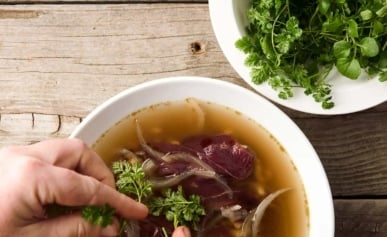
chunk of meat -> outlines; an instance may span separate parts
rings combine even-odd
[[[211,166],[217,173],[230,176],[236,179],[245,179],[252,173],[253,167],[254,155],[251,150],[237,142],[237,141],[230,136],[226,135],[217,135],[215,136],[202,136],[192,137],[184,141],[182,145],[194,150],[197,152],[198,157]]]
[[[188,138],[180,144],[152,144],[152,147],[156,150],[163,153],[170,153],[183,152],[191,154],[197,157],[212,167],[218,174],[231,177],[237,179],[242,180],[246,178],[251,174],[253,170],[254,154],[248,147],[244,146],[228,135],[217,135],[213,136],[209,135],[202,135]],[[188,169],[195,168],[195,165],[185,162],[179,162],[167,163],[160,163],[159,168],[159,174],[162,175],[178,174]]]

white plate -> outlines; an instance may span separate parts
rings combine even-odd
[[[360,111],[374,106],[387,101],[387,83],[381,83],[377,78],[369,79],[364,74],[357,80],[351,80],[343,77],[336,71],[331,72],[328,79],[332,87],[332,94],[335,105],[332,109],[323,109],[320,103],[314,102],[313,98],[305,95],[301,89],[295,90],[295,96],[289,99],[285,100],[278,98],[277,93],[269,86],[265,83],[261,85],[257,85],[252,82],[249,74],[251,70],[244,65],[246,55],[235,47],[235,43],[244,33],[244,27],[248,24],[245,15],[249,0],[209,0],[209,9],[212,26],[219,44],[226,57],[232,66],[243,79],[258,92],[269,99],[277,103],[289,108],[300,111],[315,114],[323,114],[327,115],[344,114]]]
[[[90,145],[94,144],[103,133],[127,115],[146,107],[168,101],[181,100],[192,97],[226,106],[240,112],[255,121],[267,130],[281,145],[288,154],[299,173],[304,185],[309,211],[309,237],[334,237],[334,211],[331,193],[328,181],[322,165],[318,156],[307,138],[292,120],[284,113],[271,103],[256,93],[234,84],[214,79],[195,77],[176,77],[156,80],[137,85],[126,90],[109,99],[92,111],[73,132],[71,136],[80,138]]]

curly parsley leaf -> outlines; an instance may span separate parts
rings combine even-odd
[[[115,212],[114,208],[110,207],[107,203],[103,206],[88,206],[84,208],[83,209],[81,213],[82,217],[91,223],[91,224],[96,225],[103,227],[105,227],[112,224],[113,222],[113,217]]]
[[[116,184],[118,191],[134,198],[140,202],[145,198],[152,194],[152,185],[150,181],[146,177],[144,171],[139,163],[134,163],[132,164],[126,161],[117,161],[112,163],[112,169],[113,173],[116,177]]]
[[[152,190],[152,184],[147,178],[144,171],[139,163],[130,163],[127,161],[123,160],[119,161],[113,162],[112,166],[112,170],[116,178],[116,184],[118,191],[146,204],[150,210],[150,213],[155,216],[164,216],[167,220],[172,222],[175,228],[181,225],[185,225],[197,230],[201,217],[205,215],[204,207],[201,204],[199,195],[192,195],[185,197],[181,185],[176,190],[168,189],[163,191],[161,195],[155,196]],[[86,220],[95,225],[105,227],[112,224],[115,210],[106,204],[105,206],[88,206],[82,209],[82,215]],[[122,227],[128,224],[127,221],[121,218],[120,220]]]
[[[205,216],[205,211],[200,203],[200,199],[198,195],[192,195],[187,198],[185,197],[181,186],[179,186],[176,190],[168,189],[163,192],[162,196],[156,197],[149,201],[148,206],[152,215],[157,216],[165,216],[167,220],[172,222],[175,228],[180,225],[185,225],[192,226],[196,231],[198,228],[198,224],[200,220],[201,216]]]

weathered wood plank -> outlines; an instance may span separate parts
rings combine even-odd
[[[223,79],[244,85],[226,60],[217,43],[210,24],[207,5],[197,4],[132,4],[128,5],[52,5],[0,6],[0,92],[0,113],[23,113],[27,111],[37,113],[83,117],[98,104],[122,90],[138,83],[163,77],[186,75],[206,76]],[[192,51],[191,44],[196,42],[202,47],[200,54]]]
[[[387,195],[387,112],[380,112],[376,111],[329,117],[303,118],[294,119],[295,121],[304,132],[314,146],[322,161],[328,175],[334,196],[358,195]]]
[[[205,0],[0,0],[0,3],[5,4],[26,4],[47,3],[77,3],[77,4],[81,3],[85,3],[89,4],[94,3],[154,3],[152,4],[159,3],[206,3],[209,1]]]
[[[33,143],[50,138],[59,138],[68,137],[78,124],[80,123],[81,119],[77,117],[73,117],[54,115],[35,114],[29,113],[25,113],[21,114],[1,114],[0,121],[0,148],[11,145],[24,145]]]
[[[334,200],[335,212],[335,228],[336,230],[335,237],[383,237],[387,236],[387,200],[384,199],[380,200],[374,200]]]
[[[324,115],[316,115],[300,112],[278,105],[281,109],[291,117],[300,119],[303,118],[323,118],[328,117],[333,118],[331,117],[336,117],[338,116],[334,116],[328,115],[330,116]],[[354,113],[355,114],[369,113],[387,112],[387,101],[381,104],[380,104],[368,109]]]

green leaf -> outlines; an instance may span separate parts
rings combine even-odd
[[[276,12],[277,15],[280,10],[283,4],[284,4],[282,0],[275,0],[274,3],[275,8]]]
[[[332,16],[334,17],[329,17],[327,21],[325,21],[322,25],[322,31],[325,32],[330,32],[337,33],[341,32],[344,28],[345,26],[340,16]]]
[[[351,18],[348,22],[348,26],[347,31],[349,36],[353,38],[357,38],[358,36],[358,26],[356,22],[352,19]]]
[[[335,43],[334,42],[333,48],[333,52],[335,57],[338,58],[345,58],[349,57],[351,50],[352,47],[350,43],[346,41],[342,40],[343,41],[339,41]]]
[[[379,47],[375,39],[370,37],[365,37],[359,43],[358,45],[360,48],[362,56],[373,57],[379,54]]]
[[[384,33],[384,27],[383,23],[379,22],[381,21],[375,20],[372,25],[372,36],[377,37],[379,35]]]
[[[274,60],[276,57],[271,41],[271,38],[269,34],[268,34],[262,39],[261,39],[260,43],[262,50],[265,55],[267,59]]]
[[[387,15],[387,5],[385,5],[382,7],[377,11],[376,10],[376,15],[380,16],[378,17],[383,17]]]
[[[383,71],[385,72],[380,73],[379,81],[383,82],[387,81],[387,71]]]
[[[123,160],[114,162],[113,161],[112,168],[113,173],[116,177],[116,184],[118,191],[127,195],[130,195],[136,199],[140,202],[145,198],[149,196],[152,192],[152,185],[150,181],[146,179],[144,171],[139,163],[135,163],[131,164],[128,161]]]
[[[162,194],[162,196],[156,197],[150,200],[149,201],[148,205],[150,213],[155,216],[164,215],[168,221],[172,222],[175,228],[180,225],[189,225],[193,226],[194,230],[197,230],[200,217],[205,215],[205,210],[200,204],[200,197],[197,195],[192,195],[187,198],[184,197],[184,194],[181,186],[178,186],[177,190],[174,191],[170,189],[165,190]]]
[[[96,225],[103,227],[105,227],[112,224],[113,222],[113,216],[115,212],[114,208],[111,207],[107,204],[101,207],[99,206],[88,206],[83,209],[81,213],[82,217],[91,223],[91,224]]]
[[[245,53],[247,53],[251,51],[252,49],[253,48],[249,39],[249,37],[245,36],[235,42],[235,47],[240,50],[244,52]]]
[[[357,79],[359,76],[361,72],[361,68],[359,63],[357,59],[339,58],[338,57],[336,64],[336,66],[339,72],[343,75],[351,79]]]
[[[330,7],[331,3],[331,1],[329,0],[319,0],[319,2],[318,9],[321,14],[325,15],[328,11]]]
[[[364,21],[370,20],[373,16],[373,14],[371,10],[367,9],[362,11],[361,10],[360,15],[361,19]]]
[[[382,51],[379,57],[378,63],[378,67],[383,69],[387,68],[387,51]]]

